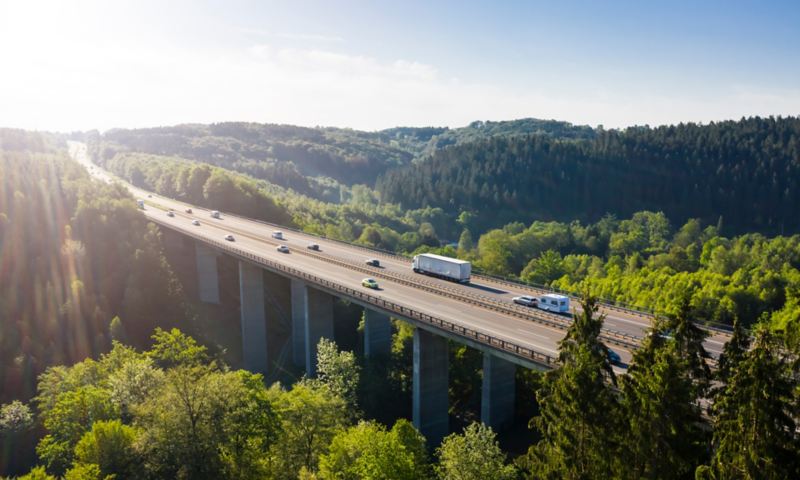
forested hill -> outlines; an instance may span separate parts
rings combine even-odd
[[[179,157],[235,170],[320,199],[339,202],[339,188],[331,188],[331,184],[365,184],[372,186],[378,176],[391,168],[408,165],[414,159],[447,146],[466,143],[491,136],[525,135],[534,133],[561,138],[592,138],[595,132],[589,127],[550,120],[522,119],[502,122],[476,121],[465,127],[453,129],[438,127],[409,128],[402,127],[373,132],[334,128],[310,128],[287,125],[240,123],[199,124],[132,130],[119,129],[89,138],[96,156],[103,160],[109,160],[119,153],[142,153]]]
[[[436,151],[424,161],[386,173],[375,185],[384,201],[400,203],[404,208],[441,207],[449,211],[466,210],[476,212],[484,227],[500,225],[510,221],[596,219],[609,212],[622,217],[644,209],[665,212],[674,223],[681,223],[688,218],[698,218],[714,224],[721,216],[729,232],[757,231],[768,233],[791,233],[800,231],[800,118],[756,118],[705,125],[684,124],[654,128],[637,127],[619,131],[598,131],[595,138],[587,140],[564,140],[542,135],[493,137]]]

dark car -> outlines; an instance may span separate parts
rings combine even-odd
[[[380,261],[377,259],[370,259],[366,261],[366,264],[375,267],[380,267]]]

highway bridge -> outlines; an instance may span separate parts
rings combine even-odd
[[[147,200],[142,214],[165,229],[191,239],[195,250],[200,300],[211,303],[219,303],[217,256],[226,255],[238,260],[244,367],[266,374],[270,308],[265,302],[264,270],[286,280],[291,296],[291,346],[293,362],[313,377],[316,364],[316,345],[320,338],[333,336],[333,300],[336,296],[365,307],[365,354],[372,355],[389,354],[391,342],[391,316],[414,323],[413,422],[434,445],[448,432],[448,368],[447,339],[481,350],[484,356],[481,419],[497,429],[510,421],[513,413],[515,367],[550,369],[557,365],[558,345],[571,321],[570,317],[512,303],[513,296],[542,292],[529,286],[475,274],[469,284],[460,284],[413,273],[408,258],[320,237],[276,225],[245,218],[223,212],[220,218],[213,218],[209,210],[156,195],[126,184],[135,196]],[[604,304],[600,311],[607,316],[601,339],[621,356],[621,363],[614,368],[622,374],[652,322],[651,315]],[[93,174],[110,182],[114,178],[89,162],[84,145],[72,141],[70,149],[74,157],[88,167]],[[705,344],[712,356],[718,356],[728,336],[722,332],[713,332]],[[360,285],[364,277],[376,278],[380,288],[376,291]],[[366,259],[379,258],[381,267],[367,266]],[[283,231],[283,241],[271,237],[275,230]],[[277,251],[279,244],[288,246],[287,254]],[[318,244],[319,250],[308,249],[310,243]]]

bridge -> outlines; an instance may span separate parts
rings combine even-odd
[[[194,248],[199,300],[212,304],[220,302],[218,257],[225,255],[238,261],[243,363],[246,369],[267,374],[269,368],[268,341],[280,309],[289,317],[291,361],[311,376],[315,375],[317,342],[322,338],[333,338],[334,327],[333,302],[338,296],[365,308],[364,349],[367,358],[390,354],[392,330],[390,318],[400,318],[414,325],[413,349],[412,410],[414,423],[434,446],[448,433],[448,339],[475,348],[483,354],[481,421],[499,430],[513,419],[516,367],[546,370],[557,366],[558,343],[571,323],[571,317],[515,304],[510,300],[517,295],[543,293],[534,287],[474,274],[469,284],[458,284],[412,272],[409,258],[304,233],[281,226],[224,213],[215,219],[209,210],[160,196],[128,185],[133,194],[148,201],[142,213],[171,235],[181,237],[181,248]],[[651,323],[651,315],[604,304],[600,311],[607,316],[601,339],[621,356],[621,364],[614,367],[622,374]],[[712,355],[718,355],[728,336],[722,332],[712,332],[705,345]],[[269,300],[271,289],[288,292],[289,304],[282,308]],[[84,146],[72,142],[71,151],[76,159],[90,167]],[[364,277],[376,278],[381,288],[373,291],[360,285]],[[96,166],[90,168],[93,174],[110,182],[115,180]],[[381,267],[367,266],[366,259],[379,258]],[[274,230],[282,230],[285,240],[271,238]],[[278,252],[278,245],[287,245],[288,253]],[[319,245],[319,251],[306,248],[312,243]],[[224,239],[232,234],[234,241]]]

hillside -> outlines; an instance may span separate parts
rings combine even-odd
[[[384,202],[399,203],[403,208],[440,207],[450,212],[469,211],[477,213],[479,225],[486,228],[513,221],[550,220],[569,221],[575,219],[595,221],[607,213],[625,217],[642,210],[662,211],[676,224],[691,218],[699,218],[707,223],[715,223],[721,217],[728,232],[792,233],[800,231],[800,118],[755,118],[706,125],[686,124],[654,128],[637,127],[619,131],[599,131],[594,139],[566,140],[540,135],[520,136],[499,136],[438,150],[423,161],[388,172],[377,182],[376,189]]]
[[[564,122],[529,119],[497,122],[474,122],[465,127],[453,129],[437,127],[409,128],[400,127],[374,132],[335,128],[309,128],[296,126],[231,122],[206,125],[187,125],[133,130],[115,129],[101,135],[95,134],[89,138],[96,157],[104,161],[122,153],[143,153],[166,156],[175,156],[237,171],[321,200],[336,202],[341,200],[341,188],[357,184],[373,185],[378,176],[393,168],[408,165],[415,159],[450,145],[459,145],[488,137],[539,134],[562,138],[592,138],[594,133],[590,127],[576,127]]]

